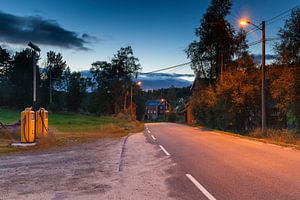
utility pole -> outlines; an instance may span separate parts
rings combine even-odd
[[[37,53],[39,56],[40,51],[41,51],[39,47],[31,42],[29,42],[28,45],[32,50],[33,68],[33,104],[32,106],[34,111],[35,111],[37,110],[36,105],[37,107],[36,102],[36,72],[37,58],[38,60]]]
[[[127,112],[127,107],[126,109],[127,103],[127,92],[126,90],[124,97],[124,114],[128,113]]]
[[[50,72],[49,83],[50,94],[49,101],[51,106],[52,102],[52,65],[50,65],[49,68],[50,68]]]
[[[265,77],[266,73],[265,64],[265,21],[262,21],[261,26],[258,26],[245,19],[241,19],[240,21],[240,25],[243,26],[249,25],[250,24],[262,31],[262,56],[261,75],[262,82],[261,95],[261,115],[262,121],[261,125],[262,131],[265,131],[267,125],[266,120],[266,96]]]
[[[224,72],[224,54],[223,56],[224,52],[222,50],[221,52],[221,82],[223,80]]]
[[[261,68],[262,82],[262,109],[261,107],[262,113],[262,130],[263,132],[266,128],[266,110],[265,93],[266,95],[265,86],[265,75],[266,71],[265,66],[265,21],[262,21],[262,28],[261,26],[262,33],[262,64]]]
[[[130,99],[131,103],[130,101],[130,108],[131,114],[132,116],[133,110],[133,87],[131,84],[131,101]]]
[[[36,54],[33,50],[32,52],[34,52],[33,55],[33,108],[35,112],[36,109],[36,55],[34,54]]]

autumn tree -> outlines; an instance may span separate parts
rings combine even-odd
[[[300,25],[300,8],[295,8],[291,13],[290,17],[285,21],[284,27],[280,29],[278,34],[280,41],[276,44],[275,49],[277,53],[277,70],[281,69],[277,74],[273,72],[275,75],[271,81],[271,94],[275,102],[277,107],[283,115],[288,115],[294,119],[296,125],[300,130],[300,33],[299,29]]]

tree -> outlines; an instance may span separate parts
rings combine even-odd
[[[298,129],[300,130],[300,33],[299,29],[300,25],[300,8],[295,8],[291,13],[290,18],[285,21],[284,27],[280,29],[278,35],[280,40],[275,46],[275,50],[277,53],[277,62],[281,69],[277,78],[274,78],[271,84],[271,94],[276,104],[276,107],[279,108],[282,113],[286,115],[288,114],[292,115],[292,118],[295,118],[295,122]]]
[[[0,105],[6,105],[8,102],[8,81],[9,71],[12,63],[11,62],[12,60],[10,54],[6,51],[8,50],[4,49],[0,46]]]
[[[52,104],[53,92],[54,89],[61,89],[63,81],[62,79],[63,77],[63,73],[66,68],[66,63],[63,59],[62,55],[59,53],[56,54],[56,53],[52,51],[48,51],[47,54],[46,68],[44,70],[44,76],[43,76],[45,88],[49,91],[49,103]]]
[[[211,81],[216,80],[219,76],[221,72],[221,64],[224,63],[223,69],[225,69],[227,64],[232,60],[235,50],[235,46],[234,29],[228,22],[225,18],[230,12],[232,4],[230,0],[212,0],[211,4],[208,8],[206,12],[201,20],[201,25],[196,30],[196,35],[199,39],[199,41],[195,41],[191,43],[188,47],[186,51],[188,58],[190,58],[192,63],[192,68],[195,72],[196,76],[203,78],[207,78]]]
[[[20,51],[22,52],[17,52],[13,58],[12,65],[9,70],[8,79],[9,89],[8,91],[10,99],[9,104],[11,106],[20,107],[24,108],[24,107],[32,105],[33,83],[33,58],[36,57],[35,52],[27,48],[27,49]],[[37,65],[37,86],[41,85],[40,84],[40,77],[39,68]],[[40,96],[37,96],[37,100],[39,101]]]
[[[290,18],[285,21],[285,23],[284,27],[280,29],[278,35],[281,39],[279,43],[275,45],[275,49],[278,55],[278,60],[277,58],[278,63],[283,64],[291,64],[295,66],[298,64],[298,68],[299,67],[300,61],[300,33],[299,29],[300,25],[300,8],[295,8],[291,13],[291,14]]]
[[[246,33],[245,31],[241,29],[237,34],[235,38],[236,44],[235,42],[236,48],[235,46],[236,52],[235,51],[236,58],[237,59],[233,61],[232,65],[233,65],[234,70],[241,70],[249,72],[255,70],[255,64],[253,58],[249,53],[248,46],[246,38]]]
[[[92,68],[90,70],[93,76],[94,81],[96,81],[98,89],[94,96],[97,100],[98,105],[92,106],[93,108],[97,107],[98,110],[107,114],[117,113],[121,110],[123,102],[123,98],[133,83],[133,79],[138,73],[140,69],[140,65],[138,64],[138,60],[133,54],[132,48],[129,46],[119,50],[114,56],[110,63],[105,61],[97,61],[92,64]]]
[[[80,108],[81,104],[86,93],[86,84],[85,79],[81,76],[80,72],[74,72],[72,73],[71,73],[68,81],[67,100],[67,107],[69,111],[73,111],[77,112]]]

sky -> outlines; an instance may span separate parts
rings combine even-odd
[[[183,63],[189,62],[184,51],[188,44],[197,39],[194,34],[195,30],[199,25],[200,20],[206,9],[210,5],[210,0],[41,0],[0,0],[0,44],[18,50],[26,47],[27,41],[31,40],[39,45],[41,49],[42,61],[46,59],[46,52],[50,50],[61,52],[70,68],[75,71],[89,69],[92,62],[100,60],[109,60],[117,51],[121,47],[132,46],[135,56],[139,58],[143,73]],[[237,28],[238,18],[247,17],[252,22],[258,24],[263,20],[267,20],[287,10],[300,4],[299,0],[233,0],[233,5],[231,13],[227,19]],[[267,26],[266,38],[275,37],[279,29],[283,24],[285,18]],[[182,73],[189,74],[193,73],[189,66],[166,71],[170,73]],[[260,39],[262,33],[258,31],[248,35],[248,41],[252,42]],[[259,55],[262,47],[258,44],[250,48],[251,52]],[[273,43],[268,42],[266,50],[266,54],[273,54],[272,49]],[[23,34],[33,26],[43,27],[29,34]]]

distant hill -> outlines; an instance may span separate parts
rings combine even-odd
[[[148,74],[143,74],[143,73],[137,78],[137,80],[143,81],[142,88],[146,90],[153,89],[157,89],[175,87],[179,87],[177,88],[191,86],[192,82],[181,78],[185,77],[192,78],[193,76],[194,75],[186,74],[170,74],[166,73]],[[81,72],[83,76],[92,78],[90,71],[86,70],[82,71]]]

